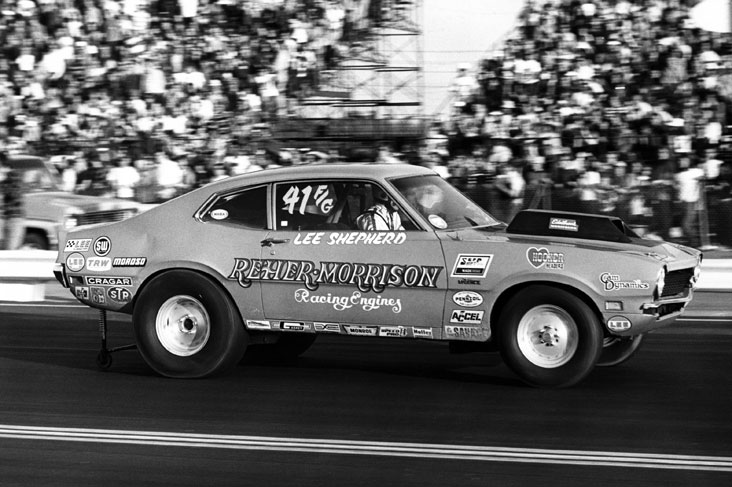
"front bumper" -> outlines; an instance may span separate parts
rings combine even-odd
[[[641,334],[653,330],[671,325],[684,311],[693,296],[693,288],[688,288],[681,294],[673,297],[661,299],[648,303],[643,303],[640,307],[640,313],[621,312],[609,313],[603,313],[604,323],[608,331],[614,335],[621,336],[629,336]],[[622,322],[624,326],[617,326]]]

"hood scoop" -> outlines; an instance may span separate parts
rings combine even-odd
[[[516,234],[540,236],[573,238],[624,243],[631,243],[635,239],[639,239],[638,235],[625,225],[619,217],[547,210],[523,210],[516,215],[505,231],[510,234]]]

